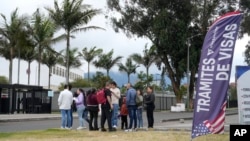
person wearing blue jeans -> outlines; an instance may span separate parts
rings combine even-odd
[[[84,99],[83,92],[85,92],[81,89],[78,89],[77,91],[78,97],[75,97],[73,98],[75,102],[77,109],[78,116],[79,122],[79,128],[78,126],[77,130],[81,130],[85,128],[84,125],[83,116],[82,116],[84,112],[85,108],[84,103]]]
[[[129,127],[129,131],[132,131],[133,129],[136,130],[137,128],[137,114],[136,113],[137,109],[136,105],[129,105],[128,108],[129,116],[130,120]],[[134,123],[134,128],[133,126]]]
[[[136,101],[136,90],[133,88],[132,87],[130,83],[128,83],[126,87],[127,87],[126,100],[126,104],[128,108],[129,118],[130,118],[129,129],[124,131],[133,131],[133,123],[134,125],[134,130],[138,129],[137,128],[137,117],[136,112],[137,108]]]
[[[117,104],[113,104],[113,108],[111,122],[113,128],[117,128],[118,116],[119,105]]]
[[[116,81],[115,83],[114,81],[110,83],[111,85],[110,92],[111,90],[111,96],[113,108],[112,113],[111,123],[113,128],[117,128],[118,116],[119,104],[119,100],[121,96],[120,89],[118,88],[117,87]]]
[[[143,108],[141,107],[142,108],[138,108],[137,111],[138,125],[137,127],[139,128],[143,128],[143,118],[142,111],[143,113]]]
[[[71,109],[71,105],[73,101],[73,95],[71,91],[70,92],[71,86],[69,85],[65,85],[64,88],[65,89],[61,92],[60,93],[58,98],[58,102],[59,108],[61,111],[61,129],[71,129],[72,127],[72,125],[70,124],[68,124],[72,122],[72,119],[70,113]]]
[[[64,129],[71,128],[71,125],[70,124],[68,125],[67,123],[71,123],[72,121],[70,114],[70,110],[65,110],[61,109],[61,118],[62,116],[61,124],[61,128]]]
[[[142,116],[143,108],[143,92],[142,91],[138,89],[136,92],[137,92],[137,96],[139,103],[137,103],[137,112],[138,126],[136,127],[140,128],[143,128],[143,114]]]

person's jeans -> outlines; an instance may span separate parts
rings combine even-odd
[[[65,128],[66,127],[71,128],[72,126],[71,124],[67,124],[69,123],[73,122],[72,121],[70,113],[71,110],[69,109],[70,110],[61,109],[61,127]]]
[[[79,120],[79,125],[80,127],[84,127],[84,123],[83,118],[82,116],[85,109],[85,107],[83,106],[79,107],[77,107],[78,118]]]
[[[118,118],[118,113],[119,105],[117,104],[113,104],[112,118],[111,122],[112,120],[112,124],[113,128],[115,126],[117,126]]]
[[[132,128],[134,122],[134,128],[137,128],[137,117],[136,112],[137,108],[136,105],[130,105],[128,106],[129,118],[130,118],[129,129],[133,129]]]
[[[142,116],[143,109],[142,108],[138,108],[137,111],[138,124],[138,128],[143,127],[143,114]]]
[[[89,123],[88,113],[89,113],[88,109],[85,108],[82,115],[83,119],[85,119],[85,121]]]

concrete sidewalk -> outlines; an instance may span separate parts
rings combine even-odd
[[[60,117],[62,116],[58,113],[59,114],[8,114],[0,115],[0,122],[16,122],[20,121],[37,120],[58,119],[62,118]],[[192,120],[193,116],[193,112],[174,112],[166,111],[163,111],[159,112],[155,112],[155,120],[163,122],[177,121],[181,119],[188,120]],[[230,110],[226,110],[226,115],[234,115],[238,114],[238,109],[228,109]],[[75,112],[72,117],[77,118],[77,114]],[[145,115],[145,112],[144,113]]]

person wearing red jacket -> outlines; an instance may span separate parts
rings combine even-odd
[[[126,97],[124,97],[122,101],[121,112],[120,110],[121,120],[121,129],[123,130],[124,129],[124,125],[125,125],[125,129],[128,129],[128,120],[127,119],[128,111],[126,103]]]
[[[96,96],[96,89],[92,89],[90,93],[87,97],[87,107],[89,111],[90,117],[89,125],[89,129],[90,131],[94,131],[98,130],[98,122],[97,124],[98,118],[98,110],[99,112],[98,102]]]

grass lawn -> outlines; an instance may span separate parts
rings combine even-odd
[[[26,132],[4,133],[0,133],[0,140],[3,141],[190,141],[190,134],[189,132],[181,131],[147,131],[129,132],[125,132],[121,131],[113,132],[112,133],[106,132],[92,131],[92,132],[84,130],[82,131],[71,130],[71,131],[66,130],[54,129],[47,129],[49,130],[33,131]],[[229,135],[227,132],[226,134],[220,135],[208,135],[195,138],[193,141],[229,141]]]

